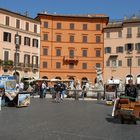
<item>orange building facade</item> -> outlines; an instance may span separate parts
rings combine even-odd
[[[95,66],[103,68],[104,60],[104,54],[103,43],[104,45],[103,28],[107,26],[106,25],[108,22],[108,17],[105,15],[74,15],[76,16],[70,15],[60,15],[44,13],[39,13],[37,17],[35,18],[38,19],[41,23],[40,29],[41,35],[40,48],[40,78],[45,77],[50,79],[53,78],[60,77],[61,79],[65,79],[72,78],[76,80],[78,79],[80,80],[85,78],[92,82],[95,80],[96,76]]]

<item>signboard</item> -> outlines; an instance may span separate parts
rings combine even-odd
[[[21,107],[29,106],[30,104],[30,94],[26,93],[22,94],[23,93],[19,93],[18,96],[18,105],[16,106]]]
[[[120,80],[118,79],[114,79],[112,80],[108,80],[108,84],[119,84],[120,82]]]

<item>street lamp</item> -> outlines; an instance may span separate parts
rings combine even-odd
[[[131,80],[132,76],[131,73],[132,75],[132,56],[129,56],[129,63],[130,71],[129,69],[130,78]],[[132,52],[128,51],[129,54],[132,54],[130,53]]]
[[[15,57],[15,78],[17,83],[17,74],[16,76],[17,72],[16,74],[17,66],[16,68],[17,64],[17,52],[19,48],[20,42],[20,36],[18,35],[18,31],[15,35],[15,50],[16,48]]]

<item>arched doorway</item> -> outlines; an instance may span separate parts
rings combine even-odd
[[[57,79],[61,80],[61,77],[57,76],[54,78]]]
[[[73,78],[72,76],[67,79],[72,80],[74,81],[75,80],[74,77]]]
[[[82,84],[82,86],[86,84],[88,81],[89,80],[85,77],[84,76],[81,80]]]
[[[126,80],[126,84],[128,84],[128,80],[132,79],[133,81],[133,76],[131,75],[127,75],[126,78],[125,82]]]
[[[139,84],[140,86],[140,75],[137,75],[136,84]]]
[[[14,71],[13,76],[14,76],[17,83],[21,82],[20,81],[20,76],[19,72],[17,72],[15,73]]]
[[[48,77],[47,76],[43,76],[42,79],[48,79]]]

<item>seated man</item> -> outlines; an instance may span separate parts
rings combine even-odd
[[[137,89],[135,85],[133,85],[133,80],[132,79],[128,80],[128,85],[125,86],[125,96],[131,97],[128,99],[131,101],[135,101],[137,97],[138,93],[137,94]]]

